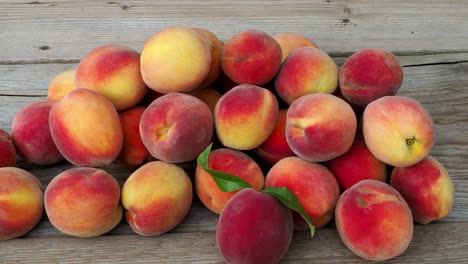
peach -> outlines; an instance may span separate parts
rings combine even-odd
[[[407,167],[395,167],[392,172],[391,179],[391,184],[405,199],[411,209],[414,221],[421,224],[427,224],[434,220],[444,219],[450,213],[454,199],[454,186],[448,173],[444,166],[433,157],[428,156],[417,164]]]
[[[387,96],[378,99],[369,104],[364,110],[363,119],[363,133],[366,144],[369,149],[375,157],[387,164],[398,167],[406,167],[416,164],[429,154],[434,144],[434,129],[431,116],[427,110],[417,101],[411,98],[400,96]]]
[[[177,27],[170,27],[163,30],[152,36],[144,45],[141,55],[141,63],[140,67],[144,82],[152,89],[158,92],[165,94],[172,92],[187,92],[199,87],[206,79],[211,69],[211,44],[209,40],[191,27]]]
[[[53,105],[49,114],[49,126],[52,137],[59,151],[68,161],[77,166],[83,166],[98,167],[107,165],[116,159],[120,152],[123,140],[123,135],[118,114],[113,104],[105,97],[91,90],[85,89],[75,89]]]
[[[7,240],[22,236],[35,227],[42,217],[44,205],[43,202],[43,190],[42,185],[37,178],[28,172],[22,169],[13,167],[5,167],[0,169],[0,240]]]
[[[49,114],[54,103],[46,101],[30,103],[17,112],[12,122],[12,136],[13,142],[19,155],[26,161],[33,164],[44,165],[52,164],[64,160],[64,158],[57,148],[52,138],[49,126]]]
[[[278,118],[274,129],[270,135],[264,143],[255,149],[256,154],[268,163],[273,164],[284,158],[291,156],[295,156],[294,152],[292,151],[287,142],[286,137],[286,122],[287,110],[283,109],[279,111]]]
[[[255,190],[259,191],[263,189],[264,185],[264,176],[262,171],[256,162],[247,155],[240,151],[226,148],[221,148],[215,150],[210,153],[208,164],[209,168],[234,175],[243,179],[249,183]],[[221,213],[226,204],[237,192],[224,192],[220,190],[210,173],[198,165],[196,169],[195,178],[195,185],[198,196],[204,205],[212,211],[219,214]]]
[[[197,32],[205,37],[210,42],[211,50],[211,60],[210,69],[208,74],[199,86],[199,88],[206,88],[216,80],[218,79],[222,72],[221,65],[221,56],[224,45],[223,43],[215,34],[208,30],[203,28],[192,28]]]
[[[192,96],[181,93],[171,93],[163,96],[157,99],[150,104],[142,115],[139,128],[141,137],[144,144],[152,156],[160,160],[173,163],[179,163],[193,160],[209,145],[213,132],[213,119],[212,114],[207,105],[200,100]]]
[[[5,131],[1,129],[0,130],[0,167],[12,167],[16,166],[16,155],[17,155],[13,142],[12,142],[9,134]]]
[[[340,194],[338,184],[332,173],[325,167],[317,163],[309,162],[297,157],[287,157],[277,162],[270,170],[267,175],[265,183],[266,187],[286,187],[295,194],[299,201],[306,211],[316,228],[320,228],[324,226],[330,221],[333,216],[335,207]],[[298,213],[293,212],[295,229],[300,230],[309,229],[307,224]]]
[[[50,83],[48,88],[47,101],[54,102],[58,101],[71,91],[78,88],[75,82],[75,80],[76,70],[68,70],[61,73],[54,77]]]
[[[318,48],[318,46],[311,40],[303,35],[290,32],[286,32],[284,33],[280,33],[273,36],[273,38],[277,41],[281,48],[283,56],[282,57],[282,61],[284,61],[289,54],[294,50],[298,48],[305,47],[311,47]]]
[[[131,174],[126,181],[122,188],[122,204],[125,210],[126,219],[133,231],[144,236],[155,236],[169,231],[179,224],[189,212],[192,201],[192,182],[183,169],[173,164],[161,161],[154,161],[144,165]]]
[[[395,95],[401,86],[403,79],[403,70],[396,56],[386,50],[373,48],[366,48],[358,51],[348,58],[344,63],[340,70],[339,75],[340,88],[342,93],[346,100],[356,105],[364,107],[371,102],[381,97]]]
[[[258,192],[250,188],[246,188],[241,190],[232,197],[221,214],[218,223],[216,233],[217,246],[219,251],[226,263],[260,263],[269,264],[278,263],[285,254],[291,242],[293,233],[293,223],[291,215],[291,211],[278,200],[269,194]]]
[[[81,61],[76,71],[76,83],[79,88],[85,88],[93,90],[107,97],[115,106],[117,110],[123,110],[131,107],[140,102],[147,92],[148,89],[143,81],[140,70],[140,54],[136,51],[128,47],[116,45],[105,45],[97,48],[88,53]]]
[[[236,86],[221,97],[216,105],[214,112],[214,118],[217,135],[223,145],[227,147],[242,150],[248,150],[253,149],[261,145],[270,135],[274,129],[279,112],[278,103],[274,95],[266,89],[254,85],[246,84]]]
[[[305,95],[315,93],[332,93],[336,90],[338,83],[338,70],[337,66],[331,57],[323,51],[317,48],[307,47],[303,47],[293,51],[283,63],[275,81],[275,89],[279,96],[290,106],[298,98]]]
[[[337,157],[347,152],[351,146],[355,136],[357,124],[356,116],[350,105],[343,100],[333,95],[323,93],[306,95],[295,101],[289,108],[287,113],[286,128],[286,139],[293,152],[305,160],[316,162],[323,162]]]
[[[193,96],[199,99],[207,105],[211,111],[212,113],[214,110],[215,106],[217,102],[221,97],[222,96],[219,92],[214,89],[210,88],[202,88],[204,89],[195,90],[188,93],[188,94]]]
[[[139,131],[139,126],[141,117],[146,109],[146,107],[142,106],[136,106],[129,109],[119,112],[120,123],[122,127],[123,135],[123,145],[117,160],[122,163],[131,166],[136,166],[140,165],[151,158],[151,156],[142,141]]]
[[[324,164],[334,175],[340,187],[341,192],[343,192],[361,180],[370,179],[378,180],[384,182],[386,181],[387,172],[386,168],[386,164],[374,157],[367,147],[364,140],[361,135],[357,135],[350,149],[344,154],[334,159],[328,161]]]
[[[343,193],[339,199],[335,212],[336,226],[340,237],[349,250],[355,254],[365,259],[375,261],[384,261],[395,257],[403,253],[407,248],[412,240],[413,232],[413,221],[410,209],[402,196],[393,188],[388,184],[375,180],[363,180],[350,188]]]
[[[50,222],[57,229],[63,233],[71,236],[80,237],[93,237],[101,235],[110,231],[119,223],[123,215],[123,211],[120,205],[120,186],[116,179],[111,175],[103,170],[86,167],[80,167],[66,170],[54,177],[47,187],[45,191],[44,199],[46,212]]]
[[[248,30],[237,34],[230,39],[225,43],[222,55],[221,64],[223,71],[230,79],[239,84],[245,84],[262,85],[268,82],[274,78],[281,66],[282,53],[281,48],[277,42],[271,36],[264,32],[256,30]]]

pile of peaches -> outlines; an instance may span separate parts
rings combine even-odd
[[[310,229],[305,219],[262,189],[285,187],[294,194],[315,228],[325,227],[334,217],[337,230],[345,246],[354,253],[368,260],[387,260],[403,253],[412,240],[414,222],[424,224],[446,217],[451,209],[454,196],[453,184],[444,166],[429,155],[435,142],[433,121],[428,111],[415,99],[396,95],[403,81],[403,70],[396,57],[390,52],[376,48],[362,49],[350,56],[339,69],[331,57],[305,36],[288,32],[272,36],[257,30],[247,30],[235,35],[224,43],[206,29],[177,26],[163,29],[148,39],[140,53],[128,47],[113,45],[101,46],[89,52],[75,69],[64,72],[53,78],[49,86],[47,100],[27,105],[14,116],[10,133],[0,132],[0,193],[0,240],[11,239],[25,234],[39,222],[44,210],[53,226],[65,234],[78,237],[99,236],[113,229],[125,217],[132,230],[141,235],[154,236],[168,232],[180,223],[190,210],[194,192],[206,207],[220,215],[216,234],[219,252],[227,263],[278,263],[287,251],[294,231]],[[28,163],[46,165],[67,161],[76,166],[60,173],[44,188],[35,176],[16,166],[17,157]],[[222,191],[212,171],[224,173],[243,179],[252,187],[229,192]],[[103,167],[117,161],[134,169],[122,187]],[[208,157],[209,170],[198,164],[195,174],[188,176],[180,163],[193,163],[212,142],[214,149]]]

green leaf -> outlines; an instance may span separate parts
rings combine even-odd
[[[220,189],[224,192],[230,192],[239,190],[245,188],[253,188],[248,182],[237,176],[230,174],[210,169],[208,163],[209,159],[209,155],[212,147],[212,143],[197,157],[197,164],[210,173]]]
[[[310,229],[311,237],[313,237],[315,232],[315,228],[309,216],[293,192],[288,189],[289,188],[283,187],[271,187],[263,189],[262,192],[272,195],[278,199],[285,205],[292,210],[293,210],[301,215],[307,223]]]

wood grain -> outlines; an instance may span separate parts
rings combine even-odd
[[[39,238],[17,239],[0,243],[0,253],[3,263],[91,263],[130,263],[224,263],[217,250],[215,232],[209,232],[177,233],[171,232],[157,237],[142,237],[137,235],[103,236],[91,239],[65,238]],[[406,252],[387,263],[466,263],[468,242],[466,238],[466,230],[468,230],[468,223],[447,223],[435,225],[416,225],[412,242]],[[365,261],[350,252],[340,240],[335,228],[319,229],[313,239],[307,232],[295,232],[288,251],[281,263],[365,263]]]
[[[265,31],[271,34],[292,31],[308,36],[326,51],[335,54],[346,54],[364,47],[381,47],[401,54],[408,53],[418,53],[422,54],[467,52],[468,22],[467,2],[463,0],[436,2],[428,0],[422,1],[379,1],[375,2],[322,0],[306,1],[175,1],[74,1],[70,0],[48,1],[13,0],[0,2],[0,13],[1,43],[0,63],[25,62],[77,61],[90,50],[100,45],[111,43],[127,45],[140,51],[145,40],[163,28],[174,25],[185,25],[202,27],[211,30],[224,40],[228,39],[236,33],[251,28]]]

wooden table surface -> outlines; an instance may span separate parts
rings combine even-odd
[[[7,0],[0,3],[0,128],[10,131],[14,114],[26,104],[45,99],[49,82],[57,73],[75,68],[80,59],[88,52],[99,45],[112,43],[125,45],[141,50],[145,40],[162,28],[173,25],[183,25],[203,27],[212,31],[225,41],[238,32],[251,28],[262,30],[272,34],[288,31],[304,34],[312,39],[335,59],[338,64],[355,51],[365,47],[380,47],[395,52],[404,67],[404,82],[398,94],[418,99],[433,116],[436,130],[436,142],[432,154],[446,166],[455,186],[455,202],[451,213],[446,219],[427,225],[417,225],[409,250],[389,263],[468,263],[468,1],[459,0],[445,1],[380,1],[376,2],[323,0],[317,1],[131,1]],[[55,230],[45,217],[34,230],[21,238],[0,242],[0,263],[49,263],[64,262],[83,263],[96,262],[119,263],[221,263],[222,259],[216,248],[215,231],[218,216],[202,206],[200,202],[194,201],[193,208],[182,224],[169,233],[156,237],[144,237],[134,234],[124,220],[116,229],[101,237],[86,239],[68,237]],[[340,240],[332,224],[318,231],[312,240],[306,232],[296,232],[283,263],[362,263],[366,261],[351,253]],[[46,185],[56,174],[72,166],[65,164],[43,167],[19,164],[39,178]],[[122,183],[132,171],[116,164],[105,168]],[[193,174],[193,166],[187,166],[187,171]]]

